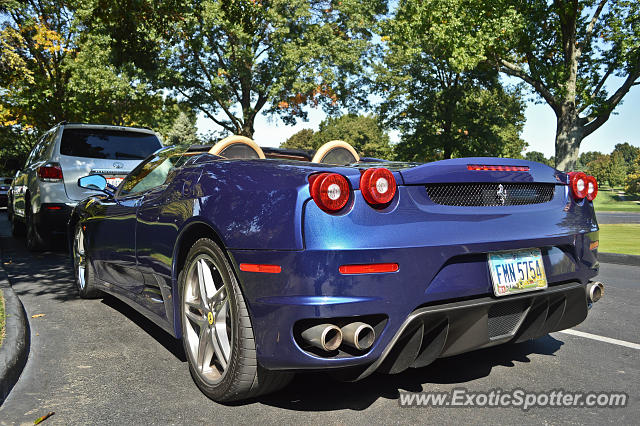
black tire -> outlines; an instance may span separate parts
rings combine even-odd
[[[293,373],[266,370],[257,363],[254,335],[250,318],[238,281],[222,249],[212,239],[202,238],[193,245],[188,253],[184,267],[180,273],[179,278],[181,323],[183,336],[182,341],[192,377],[197,385],[204,394],[215,401],[224,402],[246,399],[273,392],[286,386],[293,377]],[[226,298],[229,304],[231,337],[230,345],[231,351],[226,369],[217,383],[209,383],[197,367],[197,363],[194,359],[193,348],[189,347],[187,332],[187,322],[191,323],[185,314],[185,304],[187,276],[195,265],[203,256],[216,267],[216,276],[221,279],[226,291]],[[209,319],[209,326],[215,326]],[[210,363],[214,363],[213,357]]]
[[[81,298],[88,299],[96,298],[100,296],[100,292],[96,287],[96,282],[94,269],[88,255],[85,250],[85,237],[80,224],[76,224],[74,228],[74,236],[72,242],[71,255],[73,263],[75,281],[76,287]],[[82,249],[79,244],[82,239]],[[80,236],[77,235],[80,231]]]
[[[47,248],[48,244],[45,239],[42,235],[35,220],[35,216],[33,212],[31,204],[27,200],[25,208],[26,236],[26,245],[28,250],[36,252],[38,251],[42,251]]]
[[[11,211],[9,218],[11,226],[11,233],[13,237],[19,238],[24,236],[25,234],[25,227],[18,217],[16,217],[14,213]]]

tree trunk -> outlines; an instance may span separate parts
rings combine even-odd
[[[579,118],[574,105],[566,105],[561,108],[560,114],[557,118],[557,124],[555,144],[555,166],[558,170],[565,171],[571,171],[575,168],[579,153],[580,144],[583,138],[583,129],[579,122]]]

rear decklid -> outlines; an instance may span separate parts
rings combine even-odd
[[[162,146],[156,134],[151,130],[111,126],[88,126],[65,126],[61,138],[59,152],[59,160],[63,173],[65,190],[69,198],[73,200],[80,200],[85,198],[92,192],[81,188],[77,184],[78,178],[91,174],[102,174],[113,184],[117,184],[123,178],[144,159]]]
[[[400,170],[405,185],[415,185],[433,183],[514,183],[534,182],[539,183],[566,184],[566,175],[544,164],[523,160],[504,158],[480,157],[468,157],[434,162]]]

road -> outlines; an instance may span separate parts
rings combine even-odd
[[[236,405],[217,404],[202,395],[190,378],[181,344],[121,302],[109,297],[96,300],[80,300],[76,294],[66,253],[56,252],[32,255],[24,249],[24,243],[9,237],[6,215],[0,216],[0,242],[3,248],[4,267],[29,316],[32,344],[28,362],[20,380],[0,409],[0,424],[30,423],[50,410],[56,412],[44,425],[66,424],[215,423],[305,424],[310,423],[367,424],[376,423],[452,423],[463,424],[514,423],[537,424],[545,423],[632,424],[640,417],[640,350],[564,333],[557,333],[517,345],[497,347],[437,361],[430,366],[393,376],[375,375],[358,383],[338,383],[323,374],[299,374],[291,385],[279,393]],[[631,396],[626,408],[532,408],[525,412],[518,408],[401,408],[398,403],[400,391],[449,391],[460,386],[475,391],[522,388],[536,392],[561,388],[567,391],[623,391]],[[640,283],[640,268],[614,265],[602,265],[600,278],[607,284],[605,298],[594,306],[587,321],[575,328],[580,331],[640,344]]]
[[[640,224],[640,213],[632,212],[596,212],[596,216],[599,224],[618,224],[631,223]]]

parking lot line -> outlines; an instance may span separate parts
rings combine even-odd
[[[640,350],[640,344],[625,341],[611,338],[588,333],[570,329],[566,330],[559,331],[559,333],[563,333],[595,340],[613,344],[630,348]]]

